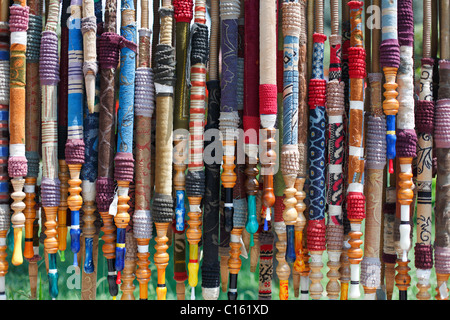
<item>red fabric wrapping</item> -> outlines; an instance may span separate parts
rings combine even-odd
[[[307,231],[307,247],[309,251],[324,251],[326,248],[326,239],[325,234],[326,232],[325,219],[321,219],[319,220],[308,220]]]
[[[273,84],[262,84],[260,85],[259,86],[259,98],[260,104],[259,111],[261,115],[277,114],[277,86]]]
[[[349,220],[361,220],[365,219],[365,197],[363,194],[355,192],[349,192],[347,198],[347,215]]]

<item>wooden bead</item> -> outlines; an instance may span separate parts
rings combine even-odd
[[[110,212],[100,212],[103,221],[103,225],[101,229],[104,233],[102,237],[104,243],[102,247],[102,251],[106,259],[114,259],[115,257],[116,230],[113,220],[113,216],[108,213]]]
[[[399,291],[405,291],[405,293],[410,285],[411,279],[411,278],[408,273],[410,269],[409,265],[408,267],[409,260],[405,261],[400,260],[402,259],[397,259],[397,267],[394,269],[398,272],[397,273],[395,277],[396,286],[398,287]]]
[[[68,188],[69,186],[68,181],[70,176],[67,164],[65,160],[59,160],[59,172],[58,176],[60,181],[60,202],[58,210],[58,231],[59,247],[59,251],[63,252],[66,250],[67,244],[66,237],[67,239],[67,219],[68,201],[67,203],[68,195]]]
[[[140,253],[138,249],[137,256],[138,259],[137,264],[136,277],[139,283],[140,299],[148,300],[148,283],[150,280],[151,275],[151,271],[149,268],[150,263],[149,258],[150,254],[148,251]],[[144,246],[148,247],[149,243],[149,239],[141,239],[137,238],[137,246]]]
[[[417,287],[418,291],[416,295],[416,299],[419,300],[429,300],[431,299],[431,295],[429,291],[429,290],[431,287],[431,285],[429,283],[425,284],[417,283]]]
[[[363,254],[363,250],[359,247],[362,245],[363,241],[360,239],[363,235],[361,231],[355,231],[353,230],[349,232],[349,234],[350,238],[348,242],[350,246],[350,247],[347,252],[347,254],[350,264],[359,264],[362,260]],[[353,223],[357,224],[359,222],[351,221],[351,223]]]
[[[295,186],[296,191],[295,196],[297,202],[296,203],[295,208],[297,212],[297,218],[295,224],[295,243],[296,259],[293,266],[295,272],[302,272],[305,266],[303,259],[303,231],[306,224],[306,219],[304,215],[304,211],[306,210],[306,204],[303,202],[306,197],[306,192],[302,189],[304,188],[305,178],[298,177],[295,182]]]
[[[287,282],[289,278],[290,274],[290,268],[287,262],[285,257],[287,244],[286,241],[286,231],[285,224],[281,222],[281,223],[276,222],[274,227],[278,237],[278,240],[275,245],[277,249],[276,257],[278,264],[276,268],[276,272],[278,277],[280,281],[280,289],[279,296],[280,300],[287,300],[288,298]]]
[[[44,207],[45,212],[46,216],[46,220],[45,224],[46,228],[45,233],[47,237],[44,241],[44,247],[48,254],[56,254],[58,249],[57,231],[56,230],[57,224],[56,220],[58,207]]]
[[[297,217],[298,215],[296,207],[297,200],[295,197],[296,191],[297,190],[293,187],[289,188],[286,188],[284,191],[285,197],[283,201],[283,202],[285,206],[283,213],[283,219],[285,224],[288,225],[294,225],[297,221]]]
[[[68,182],[69,186],[68,190],[70,194],[67,200],[68,205],[71,211],[80,211],[83,201],[81,194],[82,188],[80,187],[82,182],[79,177],[82,164],[68,164],[70,174],[70,178]]]
[[[230,274],[238,274],[240,270],[242,263],[240,258],[239,257],[241,252],[240,247],[241,249],[241,244],[240,242],[232,241],[230,239],[230,257],[228,261],[228,269]],[[230,234],[231,238],[235,237],[240,239],[242,232],[243,228],[233,228]]]
[[[330,257],[330,251],[329,253],[329,259],[327,263],[329,270],[327,274],[327,277],[329,280],[326,286],[327,295],[329,299],[335,300],[339,299],[340,293],[340,285],[339,281],[340,275],[339,271],[340,265],[340,261],[332,260]]]
[[[223,170],[221,176],[222,185],[226,188],[233,188],[236,182],[237,178],[235,171],[235,157],[233,152],[233,156],[229,156],[224,153],[223,160],[222,168]],[[235,140],[224,140],[223,143],[223,147],[225,148],[229,148],[235,150],[235,146],[236,142]]]
[[[128,211],[130,207],[128,203],[130,199],[130,197],[126,194],[119,194],[118,197],[117,213],[114,218],[114,221],[117,228],[125,229],[128,225],[130,220],[130,216],[128,212]],[[117,183],[119,188],[121,187],[125,189],[129,188],[130,183],[126,181],[118,181]]]
[[[397,68],[393,67],[383,67],[383,71],[385,75],[385,82],[383,86],[385,88],[385,92],[383,94],[385,98],[382,104],[384,113],[387,115],[395,115],[398,113],[399,103],[397,100],[398,93],[396,90],[398,86],[396,82]]]
[[[261,156],[261,167],[262,165],[261,173],[264,177],[263,186],[264,186],[263,190],[262,201],[264,208],[271,208],[275,202],[275,198],[273,186],[273,181],[274,167],[276,163],[276,159],[277,155],[275,150],[276,144],[275,136],[276,132],[276,128],[267,128],[262,130],[263,135],[266,139],[262,141],[262,145],[266,147],[266,151]]]
[[[202,230],[200,227],[202,224],[202,211],[195,211],[189,210],[188,215],[189,219],[188,221],[189,227],[186,231],[186,235],[190,244],[198,244],[201,239],[202,234]],[[202,197],[188,197],[190,207],[194,208],[200,208],[201,201]]]
[[[88,201],[85,200],[82,207],[84,213],[82,218],[84,222],[83,229],[83,233],[84,237],[89,238],[93,238],[95,234],[96,230],[94,223],[95,223],[96,219],[95,214],[94,214],[96,210],[95,202],[90,200]]]
[[[310,251],[311,256],[312,258],[310,263],[310,267],[311,271],[309,277],[311,281],[310,288],[309,286],[310,295],[312,299],[317,300],[321,298],[323,294],[323,287],[321,281],[323,278],[322,269],[323,265],[322,260],[322,251]]]
[[[157,268],[158,278],[158,286],[156,290],[158,300],[166,300],[166,295],[167,289],[165,285],[165,270],[168,264],[169,259],[169,255],[167,252],[168,247],[167,243],[168,239],[167,235],[167,231],[169,227],[169,223],[159,223],[155,222],[156,229],[157,235],[155,239],[156,244],[155,247],[156,251],[154,255],[154,263]]]

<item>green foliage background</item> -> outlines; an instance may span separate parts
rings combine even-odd
[[[16,267],[11,264],[12,246],[12,228],[8,236],[7,260],[9,264],[9,268],[6,278],[6,292],[8,300],[26,300],[31,298],[28,275],[28,263],[25,259],[23,264]],[[68,248],[65,253],[66,261],[62,262],[58,253],[59,289],[58,300],[79,300],[81,296],[81,289],[74,280],[77,276],[81,286],[81,274],[74,276],[74,270],[71,266],[74,261],[70,249],[70,236],[67,237]],[[250,259],[241,258],[242,264],[238,279],[238,300],[258,300],[258,272],[250,273]],[[420,77],[420,59],[422,55],[422,32],[423,28],[422,19],[422,1],[414,0],[415,28],[415,40],[414,47],[416,74],[416,82]],[[107,271],[107,265],[101,250],[103,243],[101,231],[99,242],[99,249],[97,267],[97,300],[111,300],[108,290],[108,284],[106,279]],[[47,273],[43,259],[37,263],[39,267],[38,282],[38,289],[37,300],[49,300]],[[171,245],[168,250],[170,254],[170,260],[166,270],[167,300],[176,300],[175,287],[176,283],[173,279],[173,246]],[[156,300],[156,294],[157,272],[153,260],[155,242],[153,238],[149,246],[152,276],[149,285],[149,300]],[[408,290],[408,300],[415,300],[417,278],[415,273],[413,249],[409,251],[411,284]],[[329,1],[325,1],[325,35],[330,36]],[[278,301],[278,282],[275,270],[272,286],[272,298]],[[324,289],[328,281],[326,274],[329,270],[326,264],[328,259],[325,251],[323,257],[324,266],[322,270],[324,275],[322,282]],[[436,276],[433,268],[431,276],[431,292],[434,297],[436,281]],[[196,298],[201,300],[201,267],[199,273],[199,283],[196,289]],[[329,48],[326,44],[325,60],[324,64],[326,69],[329,61]],[[289,299],[295,299],[293,292],[292,281],[289,283]],[[139,285],[135,279],[135,298],[139,297]],[[227,293],[221,291],[219,300],[227,300]],[[186,280],[186,299],[190,299],[190,290]],[[393,296],[394,301],[398,299],[398,290],[395,286]],[[41,245],[39,254],[43,255],[43,243]],[[415,241],[416,230],[414,228],[413,245]],[[274,257],[274,271],[277,263]],[[118,300],[122,293],[119,289]],[[434,204],[434,192],[433,194],[433,206]],[[322,299],[327,300],[326,295]],[[157,234],[154,229],[153,235]]]

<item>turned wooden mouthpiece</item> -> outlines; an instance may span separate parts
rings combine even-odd
[[[25,225],[25,239],[24,250],[23,254],[26,259],[30,259],[34,257],[33,242],[33,227],[36,216],[36,211],[35,209],[36,201],[34,200],[36,196],[35,191],[35,187],[37,179],[33,177],[25,177],[25,183],[31,192],[26,192],[25,201],[25,206],[24,213],[26,218]]]
[[[11,181],[14,190],[11,194],[11,198],[15,201],[11,204],[11,208],[14,212],[11,217],[11,221],[13,225],[14,231],[14,248],[12,258],[11,260],[13,265],[17,266],[23,264],[22,244],[22,240],[23,228],[25,225],[26,218],[23,212],[23,210],[27,207],[23,201],[26,195],[23,191],[23,187],[26,179],[20,178],[13,178]]]
[[[165,270],[168,264],[169,259],[169,255],[167,252],[168,247],[167,242],[168,241],[167,232],[169,226],[168,222],[160,223],[162,222],[155,222],[156,229],[157,235],[155,239],[156,244],[155,247],[156,251],[154,255],[154,262],[157,269],[157,286],[156,290],[157,296],[157,300],[166,300],[166,296],[167,290],[165,280]]]
[[[202,220],[201,222],[202,212],[200,207],[201,203],[201,197],[188,197],[190,209],[188,213],[189,219],[188,221],[189,227],[186,231],[186,235],[190,246],[189,251],[189,261],[188,266],[189,276],[188,280],[189,284],[192,288],[196,287],[198,283],[198,272],[199,268],[198,255],[198,243],[200,242],[202,234],[202,228],[201,230]]]

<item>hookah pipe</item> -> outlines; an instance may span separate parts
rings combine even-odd
[[[129,193],[130,184],[133,180],[133,175],[134,163],[132,146],[133,142],[134,107],[136,46],[135,42],[136,34],[135,11],[134,2],[129,0],[122,0],[121,5],[122,22],[121,27],[121,34],[122,38],[128,41],[128,47],[121,47],[120,74],[118,125],[117,152],[114,159],[115,165],[114,177],[117,182],[118,187],[117,194],[117,214],[113,217],[117,230],[115,267],[117,271],[117,283],[121,283],[120,276],[120,272],[124,269],[126,249],[125,247],[126,229],[130,220],[128,200],[130,200]]]
[[[175,192],[176,204],[174,222],[174,252],[174,259],[176,256],[174,278],[177,283],[177,298],[184,301],[185,293],[185,285],[184,283],[187,278],[185,258],[185,231],[186,227],[185,222],[186,211],[185,204],[186,175],[188,150],[187,146],[188,142],[187,133],[189,129],[189,113],[188,109],[189,105],[188,86],[187,82],[189,78],[188,73],[188,48],[190,45],[190,25],[193,15],[192,10],[193,4],[193,0],[175,0],[173,4],[176,29],[175,38],[176,73],[177,77],[174,95],[174,135],[173,140],[175,149],[173,166],[175,171],[173,182]]]
[[[148,0],[141,0],[141,27],[139,30],[139,65],[136,71],[135,100],[136,146],[136,166],[135,179],[136,183],[135,192],[135,210],[133,216],[133,232],[137,242],[137,262],[138,268],[136,272],[136,277],[139,283],[139,294],[140,300],[148,300],[148,285],[151,275],[148,246],[152,235],[152,225],[150,208],[151,194],[150,184],[151,136],[151,121],[154,110],[154,94],[153,71],[150,65],[150,43],[151,31],[148,27]]]
[[[6,237],[10,227],[9,183],[9,179],[7,171],[8,138],[9,100],[9,70],[10,66],[9,59],[9,14],[8,1],[1,2],[0,27],[0,78],[2,82],[2,86],[0,86],[0,110],[2,117],[0,121],[1,137],[0,144],[0,148],[2,156],[0,160],[0,189],[1,193],[0,198],[0,300],[6,300],[6,295],[5,280],[9,265],[6,259],[7,255],[6,250],[7,250]]]
[[[439,2],[440,55],[439,68],[439,87],[435,110],[435,115],[434,136],[437,160],[436,198],[435,219],[435,232],[436,236],[434,248],[434,257],[437,280],[436,293],[436,300],[448,300],[448,293],[447,282],[450,275],[449,260],[449,253],[450,249],[446,240],[450,232],[445,223],[447,219],[445,214],[448,210],[449,201],[448,196],[448,180],[450,169],[449,156],[450,138],[447,132],[449,121],[450,95],[450,52],[449,48],[450,40],[450,21],[447,13],[450,9],[450,2],[447,0]]]
[[[161,18],[161,26],[160,41],[156,47],[154,68],[156,97],[156,153],[155,192],[153,202],[152,218],[155,223],[157,235],[155,239],[156,243],[155,247],[156,251],[154,259],[158,275],[158,282],[156,291],[158,300],[165,300],[167,290],[165,282],[165,269],[168,264],[169,259],[167,243],[168,239],[166,235],[170,224],[172,220],[173,210],[172,185],[172,161],[173,143],[172,138],[173,118],[173,88],[175,85],[175,64],[174,49],[172,45],[172,24],[173,8],[170,0],[164,0],[163,5],[159,10],[159,15]]]
[[[203,244],[204,248],[203,252],[202,273],[202,295],[204,300],[217,300],[220,292],[220,274],[219,253],[218,242],[213,239],[219,239],[220,197],[220,163],[215,161],[212,163],[205,161],[205,186],[203,228]],[[213,0],[211,3],[210,13],[211,17],[211,28],[209,58],[209,79],[206,83],[208,94],[208,106],[207,119],[205,129],[205,133],[218,130],[219,126],[220,94],[220,81],[218,75],[218,61],[219,29],[220,25],[219,18],[219,0]],[[213,142],[205,136],[204,143],[205,150]]]
[[[185,231],[185,216],[186,212],[185,205],[185,184],[186,180],[185,173],[187,167],[186,162],[187,154],[187,137],[185,134],[189,129],[189,109],[188,111],[189,101],[187,79],[188,66],[187,62],[188,56],[188,48],[190,45],[190,23],[193,16],[192,12],[193,0],[175,0],[173,3],[175,24],[176,26],[175,43],[177,64],[176,65],[176,72],[177,78],[174,95],[174,128],[177,133],[174,136],[174,146],[176,150],[175,156],[174,168],[176,172],[174,179],[174,187],[176,195],[175,226],[177,231]]]
[[[258,65],[259,41],[259,0],[248,0],[244,2],[244,57],[244,87],[243,126],[245,137],[245,143],[244,147],[246,156],[246,164],[245,173],[247,177],[245,184],[247,194],[248,214],[246,229],[250,236],[250,246],[254,247],[254,235],[259,228],[259,224],[257,220],[256,203],[256,198],[259,188],[259,184],[257,178],[259,171],[257,167],[258,161],[258,140],[260,124],[259,122],[258,91],[259,70]]]
[[[326,229],[325,224],[325,155],[326,151],[325,144],[325,116],[326,82],[323,75],[323,54],[324,44],[326,37],[323,33],[323,1],[315,1],[315,32],[313,36],[314,46],[311,79],[309,85],[309,100],[308,102],[310,110],[309,123],[310,131],[308,146],[310,169],[310,184],[309,188],[310,196],[309,217],[307,229],[307,246],[311,256],[311,261],[310,265],[311,271],[310,275],[311,283],[309,288],[312,299],[318,299],[322,296],[323,288],[320,282],[323,277],[321,271],[322,265],[322,254],[325,249],[325,233]]]
[[[83,202],[82,211],[84,212],[83,219],[84,224],[82,230],[85,244],[83,249],[85,254],[84,265],[81,282],[82,286],[81,300],[96,300],[96,294],[97,271],[98,255],[98,247],[99,229],[97,225],[97,207],[95,202],[96,198],[96,180],[98,176],[98,149],[99,117],[99,103],[100,77],[97,75],[95,86],[95,105],[92,113],[85,102],[84,107],[84,128],[85,154],[86,162],[83,166],[81,171]],[[96,41],[103,31],[102,4],[100,0],[94,0],[94,9],[96,20]],[[97,40],[95,45],[98,45]]]
[[[361,223],[365,216],[365,199],[363,191],[364,185],[363,177],[364,169],[364,139],[363,134],[364,114],[361,108],[364,104],[364,80],[366,76],[365,63],[365,50],[363,46],[363,39],[361,26],[362,22],[361,17],[363,2],[359,1],[351,1],[347,4],[350,8],[350,31],[351,29],[350,45],[348,53],[349,57],[350,96],[349,123],[349,132],[348,184],[346,200],[347,208],[347,213],[351,228],[349,234],[350,238],[349,243],[351,248],[348,251],[351,273],[351,278],[349,298],[358,298],[360,295],[359,287],[360,271],[360,263],[362,259],[362,250],[359,248],[362,243]]]
[[[39,70],[39,59],[40,37],[42,29],[42,19],[40,9],[40,1],[34,1],[32,0],[28,2],[30,8],[29,21],[29,27],[27,33],[27,51],[26,56],[27,60],[26,99],[25,122],[25,143],[28,172],[25,178],[24,191],[26,195],[24,213],[26,218],[25,225],[25,230],[24,257],[29,263],[30,290],[32,299],[36,299],[37,291],[37,279],[38,269],[37,262],[42,259],[39,254],[39,243],[35,247],[34,238],[35,223],[38,218],[36,216],[36,186],[39,173],[39,163],[40,159],[39,152],[40,121],[41,101],[39,78],[38,74]],[[62,237],[58,235],[61,251],[63,241]],[[64,218],[67,212],[67,202],[64,214]],[[64,230],[60,223],[58,230]]]
[[[268,221],[270,221],[271,209],[275,203],[275,198],[273,184],[274,169],[276,158],[275,146],[276,142],[274,138],[276,131],[275,127],[277,114],[276,53],[277,42],[276,21],[277,19],[275,3],[268,2],[260,0],[259,21],[265,21],[259,25],[260,42],[259,57],[260,66],[259,81],[259,107],[261,128],[261,136],[263,139],[261,143],[262,149],[260,153],[260,159],[262,168],[260,173],[263,178],[263,184],[262,205],[264,209],[263,215],[264,219],[264,230],[268,231]]]
[[[71,14],[68,20],[69,26],[69,62],[68,60],[69,73],[68,90],[69,88],[68,103],[68,132],[65,153],[66,162],[70,171],[69,188],[70,195],[67,200],[69,208],[71,211],[71,228],[70,232],[71,238],[71,249],[74,255],[73,265],[78,267],[78,260],[77,255],[80,249],[80,216],[79,211],[83,203],[81,192],[81,181],[80,176],[81,168],[85,161],[85,146],[83,138],[83,87],[82,64],[83,58],[82,35],[80,27],[81,15],[81,0],[72,0],[70,8]]]
[[[421,70],[419,98],[415,117],[417,132],[417,216],[416,242],[414,250],[416,273],[418,280],[416,286],[418,290],[416,297],[419,300],[428,300],[432,297],[428,291],[431,286],[429,281],[432,267],[433,267],[433,248],[431,244],[432,222],[432,200],[431,196],[432,192],[433,141],[434,121],[434,109],[433,88],[432,84],[434,59],[431,56],[431,0],[423,0],[423,57],[421,60]]]
[[[367,180],[365,180],[366,186],[366,210],[367,214],[365,228],[365,234],[366,240],[364,244],[364,255],[361,265],[361,280],[364,290],[364,296],[365,300],[376,300],[376,290],[380,286],[381,282],[380,240],[382,215],[383,209],[383,177],[386,164],[386,140],[383,133],[386,132],[386,120],[383,114],[381,92],[382,74],[380,69],[379,58],[379,51],[375,48],[379,48],[381,31],[380,29],[372,29],[371,46],[376,49],[371,51],[371,71],[368,75],[370,86],[370,103],[369,114],[367,123],[366,150]],[[380,5],[380,0],[373,5]]]
[[[58,244],[56,226],[56,219],[60,198],[60,184],[57,172],[57,98],[57,86],[59,79],[58,50],[58,38],[56,32],[60,5],[59,1],[54,1],[49,2],[48,13],[45,28],[42,34],[40,52],[40,63],[39,67],[40,81],[42,92],[42,115],[41,119],[42,127],[42,153],[43,171],[41,185],[42,206],[46,216],[45,229],[46,238],[44,241],[44,247],[48,254],[49,266],[48,272],[49,280],[49,290],[51,298],[55,300],[58,295],[58,275],[56,261],[56,255],[58,248]]]
[[[300,25],[298,57],[298,72],[299,76],[298,83],[299,92],[298,119],[298,146],[299,154],[298,158],[299,166],[298,174],[295,181],[294,186],[296,190],[295,196],[297,203],[295,207],[297,212],[297,217],[294,229],[295,250],[296,258],[293,265],[293,274],[294,296],[298,298],[300,289],[301,273],[305,271],[306,266],[303,260],[303,234],[306,223],[306,219],[304,213],[306,206],[304,202],[307,193],[303,190],[307,175],[308,133],[308,106],[307,101],[308,97],[307,92],[307,29],[307,23],[306,14],[307,4],[306,0],[300,0]]]
[[[237,296],[237,277],[241,264],[239,257],[240,246],[239,239],[242,229],[233,227],[233,216],[234,212],[233,203],[233,189],[235,185],[237,177],[235,171],[235,157],[236,135],[239,121],[239,117],[237,109],[237,81],[238,45],[238,20],[240,13],[240,0],[226,0],[220,2],[221,33],[222,63],[221,95],[220,106],[219,128],[222,135],[223,155],[223,159],[221,179],[225,197],[223,211],[225,227],[225,231],[230,233],[230,257],[228,261],[228,267],[230,274],[229,280],[228,297],[229,300],[236,300]]]
[[[206,25],[205,7],[206,3],[200,0],[195,1],[195,8],[194,23],[191,30],[190,80],[191,84],[190,94],[189,141],[189,157],[188,172],[186,176],[186,193],[188,197],[189,204],[188,221],[189,227],[186,231],[186,235],[189,243],[188,281],[191,288],[191,299],[195,300],[195,288],[198,283],[198,271],[199,267],[198,256],[198,244],[201,239],[202,230],[200,227],[202,223],[201,219],[202,215],[201,203],[205,190],[205,177],[203,167],[203,130],[205,114],[206,80],[206,64],[208,57],[208,29]]]
[[[331,12],[330,60],[329,71],[329,80],[327,84],[327,101],[328,131],[328,173],[327,177],[328,187],[327,193],[328,213],[328,223],[326,229],[326,237],[327,251],[329,259],[327,265],[330,269],[327,274],[328,282],[326,288],[328,298],[332,300],[339,300],[340,288],[339,277],[340,259],[344,234],[342,222],[342,205],[344,192],[343,187],[343,172],[344,152],[345,150],[344,121],[343,117],[345,112],[344,99],[344,83],[341,79],[341,52],[342,38],[339,32],[339,20],[338,1],[334,0],[330,2]]]
[[[347,4],[349,0],[341,0],[342,16],[342,40],[341,63],[341,79],[344,84],[344,107],[345,111],[344,116],[344,129],[346,137],[344,156],[344,164],[349,155],[348,138],[347,139],[348,126],[349,96],[350,87],[349,78],[349,72],[348,64],[349,62],[348,51],[350,44],[350,11]],[[348,257],[348,250],[350,246],[348,242],[349,238],[350,224],[347,214],[346,201],[345,196],[341,207],[343,212],[344,239],[342,247],[341,257],[340,261],[341,267],[339,268],[341,289],[340,300],[348,300],[348,289],[350,281],[350,263]],[[347,179],[344,179],[343,188],[343,193],[345,194],[348,187],[348,183]],[[348,166],[343,166],[343,174],[345,178],[348,173]]]
[[[297,191],[294,186],[298,174],[299,168],[298,129],[298,80],[299,76],[298,71],[298,46],[300,30],[300,2],[283,1],[282,6],[282,32],[284,37],[283,64],[283,142],[281,149],[281,170],[286,188],[284,191],[285,197],[284,202],[285,208],[283,212],[283,219],[286,226],[286,235],[287,239],[286,248],[286,260],[289,264],[296,260],[294,230],[298,214],[295,206],[297,202],[295,195]]]
[[[9,142],[8,174],[12,179],[10,180],[14,190],[11,194],[11,198],[15,201],[11,204],[11,208],[14,212],[11,217],[14,231],[14,248],[11,261],[13,265],[17,266],[23,264],[22,243],[22,236],[26,218],[23,212],[25,205],[23,201],[26,195],[23,191],[25,180],[24,178],[27,174],[27,160],[25,154],[25,108],[26,92],[25,88],[26,84],[26,43],[22,43],[21,39],[26,39],[26,33],[28,28],[29,10],[25,0],[20,1],[15,1],[10,8],[10,13],[9,24],[11,41],[10,45],[10,97],[9,108],[10,106],[9,129],[10,135]]]
[[[397,35],[397,1],[388,1],[382,0],[382,36],[380,48],[380,62],[385,78],[385,82],[383,86],[386,90],[383,94],[385,98],[382,105],[386,118],[387,131],[391,131],[392,123],[395,125],[395,116],[398,112],[397,89],[396,77],[398,68],[400,64],[400,50]],[[396,257],[396,253],[393,244],[393,230],[396,197],[395,192],[395,177],[392,163],[395,156],[395,145],[396,139],[395,130],[389,133],[386,138],[387,148],[387,159],[390,159],[389,169],[390,179],[390,186],[386,188],[386,202],[384,210],[384,237],[383,262],[385,263],[386,281],[386,291],[388,299],[392,297],[394,268]],[[394,150],[392,150],[392,144],[394,144]]]
[[[115,140],[115,133],[112,129],[115,122],[115,75],[119,62],[119,41],[121,38],[116,32],[116,0],[107,0],[105,6],[105,18],[104,31],[101,35],[98,40],[99,45],[98,56],[100,68],[100,85],[99,114],[98,176],[96,183],[96,199],[97,207],[103,221],[103,225],[102,230],[105,234],[101,237],[105,242],[102,248],[103,254],[107,260],[108,270],[107,278],[109,287],[109,292],[114,300],[118,293],[117,278],[117,272],[115,269],[115,252],[116,230],[113,220],[113,216],[109,214],[109,208],[112,202],[114,195],[114,179],[113,175],[114,159],[114,150],[113,143]],[[127,45],[127,40],[123,43]]]
[[[400,64],[397,77],[398,85],[398,98],[399,106],[397,118],[397,154],[398,160],[397,201],[399,205],[400,223],[399,229],[400,235],[399,249],[401,250],[401,258],[396,260],[398,265],[396,269],[398,273],[395,280],[399,289],[400,300],[407,300],[407,291],[411,278],[408,274],[408,251],[411,246],[410,234],[411,228],[410,224],[411,206],[414,197],[413,184],[412,162],[414,157],[416,157],[416,150],[417,138],[415,129],[414,112],[414,70],[413,63],[414,21],[412,4],[412,0],[398,0],[398,40],[400,48]]]
[[[65,262],[65,251],[67,247],[67,218],[70,214],[67,203],[69,182],[68,181],[70,176],[67,164],[65,160],[65,145],[67,141],[68,113],[68,81],[69,39],[68,19],[70,15],[69,9],[71,0],[64,0],[62,3],[61,22],[60,63],[60,78],[58,100],[58,157],[59,171],[58,175],[60,182],[60,202],[58,210],[58,234],[60,261]],[[26,130],[35,130],[33,124],[26,124]],[[36,138],[36,143],[39,143],[39,132]],[[42,32],[42,25],[36,32]],[[42,17],[39,17],[41,25],[42,23]],[[30,17],[30,27],[32,26],[31,21],[31,14]],[[29,29],[28,33],[33,32]],[[35,149],[38,150],[39,145]]]
[[[81,171],[82,187],[82,191],[84,203],[82,208],[84,213],[83,218],[84,223],[83,228],[83,233],[85,244],[84,248],[85,254],[84,264],[85,282],[85,287],[82,282],[83,292],[89,293],[89,299],[95,299],[95,290],[92,288],[86,288],[96,276],[95,259],[93,250],[96,230],[94,224],[96,219],[94,213],[96,209],[95,203],[96,185],[95,181],[98,175],[98,153],[95,148],[98,143],[97,139],[98,135],[99,108],[98,103],[95,103],[96,94],[97,64],[97,50],[96,46],[97,38],[97,27],[96,4],[98,7],[98,1],[90,0],[83,0],[82,10],[81,29],[83,40],[83,50],[84,58],[82,71],[84,76],[86,92],[87,107],[84,110],[84,126],[85,158],[86,160]]]

